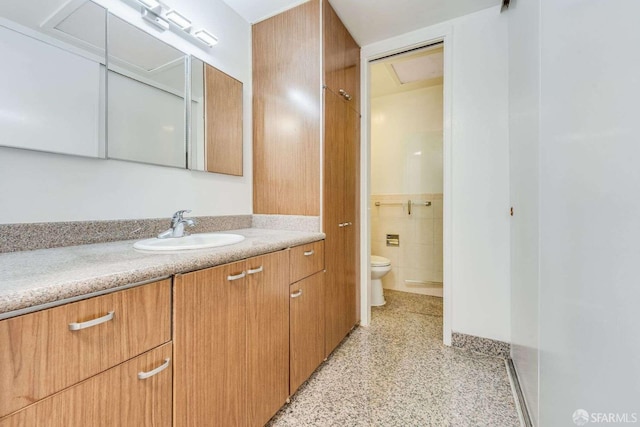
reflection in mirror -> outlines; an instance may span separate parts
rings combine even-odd
[[[93,2],[82,0],[1,0],[0,5],[0,55],[3,65],[0,69],[0,145],[25,149],[94,157],[104,157],[104,106],[106,10]]]
[[[242,139],[243,89],[242,82],[237,80],[196,58],[191,57],[191,81],[192,85],[190,166],[191,169],[239,176],[243,176],[243,143]]]
[[[185,84],[185,55],[181,52],[121,19],[109,13],[108,110],[108,138],[107,153],[109,158],[184,168],[186,167]]]

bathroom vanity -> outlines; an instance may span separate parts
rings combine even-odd
[[[0,269],[12,272],[0,289],[0,342],[8,344],[0,347],[0,426],[46,425],[50,426],[123,425],[187,426],[191,425],[260,426],[265,424],[324,359],[323,285],[324,281],[324,234],[317,233],[249,229],[235,231],[245,236],[245,241],[226,247],[166,254],[136,252],[129,241],[12,253],[0,255]],[[31,275],[32,286],[25,285]]]

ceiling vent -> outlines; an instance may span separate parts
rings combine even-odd
[[[437,78],[443,76],[443,51],[435,53],[391,63],[398,80],[402,85]]]

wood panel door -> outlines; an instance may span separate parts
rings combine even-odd
[[[290,286],[290,394],[294,394],[298,388],[314,371],[322,362],[325,356],[324,341],[325,337],[324,310],[324,272],[319,272]]]
[[[345,308],[343,292],[345,274],[344,269],[345,245],[344,222],[344,197],[345,177],[344,140],[345,136],[344,127],[344,101],[329,89],[324,89],[324,96],[325,103],[324,204],[325,258],[326,269],[325,298],[325,355],[329,355],[345,336],[343,314]]]
[[[246,396],[246,356],[247,352],[246,333],[246,293],[245,262],[240,262],[175,276],[174,288],[174,425],[182,427],[195,426],[243,426],[247,425]]]
[[[289,250],[274,253],[246,260],[247,287],[247,393],[245,398],[248,406],[248,426],[263,426],[279,409],[285,402],[289,395]]]
[[[349,102],[327,88],[325,94],[325,189],[324,230],[326,234],[326,250],[325,259],[327,271],[325,290],[325,351],[328,356],[357,322],[357,296],[358,225],[359,137],[359,126],[360,116],[358,112],[351,108]]]
[[[344,328],[347,332],[359,321],[359,306],[357,297],[359,286],[359,228],[360,224],[359,217],[359,181],[360,175],[359,171],[360,133],[360,114],[352,108],[352,103],[347,102],[345,106],[344,141],[343,152],[345,168],[343,214],[347,225],[343,228],[344,238],[344,276],[345,280],[343,292],[345,302],[344,313]]]
[[[323,26],[324,84],[332,91],[350,101],[353,110],[360,111],[360,48],[348,31],[328,1],[323,0]]]
[[[170,342],[42,400],[0,420],[0,427],[27,427],[36,426],[59,427],[79,427],[94,426],[98,427],[129,426],[170,427],[172,422],[171,398],[172,394],[172,371],[171,367],[172,347]],[[147,373],[160,367],[165,367],[155,374],[141,380],[138,375],[141,371]]]
[[[321,118],[321,56],[320,5],[319,0],[312,0],[252,26],[253,54],[253,154],[254,175],[253,206],[255,214],[309,215],[320,216]]]

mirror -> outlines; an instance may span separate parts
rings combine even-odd
[[[191,126],[190,169],[240,176],[243,176],[243,144],[242,119],[243,83],[196,58],[191,57]]]
[[[3,0],[0,4],[0,55],[3,65],[0,69],[0,145],[17,148],[92,157],[105,157],[105,90],[105,54],[106,10],[93,2],[82,0]]]
[[[187,168],[185,109],[185,54],[112,14],[109,14],[108,67],[108,113],[107,117],[108,141],[107,154],[108,158],[184,168]]]
[[[120,18],[90,0],[1,0],[0,5],[0,52],[3,62],[0,72],[0,146],[89,157],[114,159],[241,176],[243,172],[243,84],[197,58],[191,57]]]

